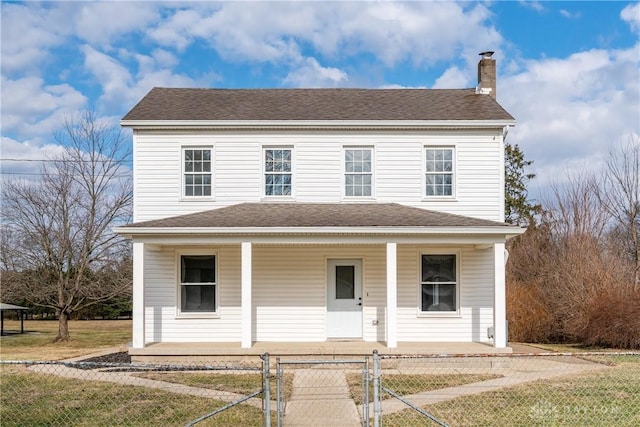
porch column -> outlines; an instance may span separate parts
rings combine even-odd
[[[494,251],[494,320],[493,324],[494,332],[494,348],[505,348],[507,344],[506,315],[506,290],[505,267],[505,243],[495,243],[493,247]]]
[[[251,348],[252,344],[252,332],[251,328],[252,324],[252,297],[251,293],[252,289],[252,242],[241,242],[241,318],[241,348]]]
[[[145,342],[145,316],[144,293],[144,243],[140,242],[133,242],[133,266],[132,313],[133,320],[132,343],[132,348],[144,348]]]
[[[386,321],[387,329],[387,348],[397,348],[397,243],[388,242],[386,245],[387,287],[387,317]]]

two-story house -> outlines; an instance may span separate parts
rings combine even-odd
[[[143,349],[152,343],[235,343],[240,348],[251,348],[255,342],[323,342],[329,340],[354,340],[383,343],[390,349],[402,342],[491,342],[498,350],[506,347],[505,294],[505,241],[523,230],[504,223],[504,138],[515,121],[495,100],[495,60],[486,53],[478,65],[478,88],[450,90],[414,89],[260,89],[243,90],[154,88],[122,119],[121,125],[133,129],[134,167],[134,222],[116,230],[133,240],[133,349]]]

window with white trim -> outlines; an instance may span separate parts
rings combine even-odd
[[[372,166],[372,148],[345,148],[344,152],[345,182],[345,197],[372,197],[372,192],[373,171]]]
[[[183,193],[185,197],[211,197],[212,193],[212,150],[209,148],[183,148]]]
[[[217,310],[217,290],[216,255],[180,255],[179,259],[180,261],[179,269],[180,277],[179,303],[180,313],[215,313]]]
[[[421,285],[420,285],[421,297],[420,309],[424,312],[453,312],[457,311],[457,295],[458,291],[457,268],[457,255],[453,254],[421,254]]]
[[[425,177],[425,197],[453,196],[454,168],[454,152],[453,148],[426,148]]]
[[[264,150],[264,160],[265,158],[264,168],[265,196],[292,196],[292,150],[285,148],[270,148]]]

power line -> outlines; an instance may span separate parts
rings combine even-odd
[[[59,176],[62,174],[58,173],[46,173],[24,172],[10,172],[0,171],[0,175],[8,175],[31,176]],[[113,175],[114,178],[119,178],[130,177],[133,175],[131,174],[116,174],[118,175]],[[72,174],[72,175],[76,176],[80,176],[77,174]]]
[[[0,161],[25,162],[58,162],[81,163],[102,162],[105,160],[95,160],[73,159],[29,159],[7,158],[0,158]],[[125,159],[123,160],[113,160],[110,162],[117,163],[127,163],[133,161],[130,159]]]

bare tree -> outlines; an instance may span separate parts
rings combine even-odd
[[[605,170],[600,181],[594,187],[595,193],[601,205],[608,213],[615,222],[613,232],[620,247],[626,251],[626,255],[630,258],[633,264],[633,285],[640,290],[640,139],[634,137],[625,145],[611,150],[607,161]]]
[[[624,241],[633,242],[628,236],[633,230],[628,229],[626,234],[620,232],[621,227],[609,207],[602,203],[604,187],[602,176],[584,173],[567,177],[565,184],[552,186],[543,204],[544,208],[540,223],[529,227],[526,233],[510,242],[510,255],[507,270],[507,310],[513,335],[523,340],[546,341],[568,340],[593,345],[607,345],[629,348],[640,347],[640,322],[637,315],[640,309],[640,289],[631,285],[631,267],[630,256],[620,256]]]
[[[132,197],[129,173],[125,164],[130,152],[120,129],[98,119],[93,112],[84,112],[79,119],[69,119],[65,121],[63,132],[56,136],[57,142],[65,148],[64,154],[43,163],[40,181],[14,180],[3,185],[3,229],[14,245],[7,255],[12,260],[3,260],[4,268],[9,263],[21,273],[15,291],[26,301],[34,305],[55,309],[59,317],[59,329],[56,340],[69,340],[68,318],[71,314],[90,305],[130,291],[132,279],[126,274],[119,275],[118,262],[128,251],[128,244],[110,230],[115,226],[129,220]]]

